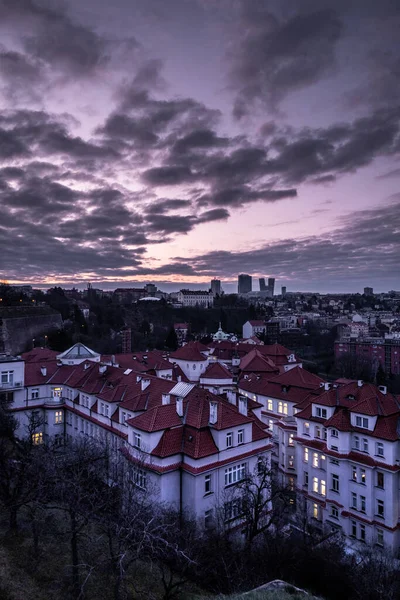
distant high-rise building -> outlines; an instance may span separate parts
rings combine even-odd
[[[124,354],[130,353],[131,351],[131,328],[126,328],[121,331],[122,352]]]
[[[273,297],[274,294],[275,278],[268,278],[268,288],[269,296],[272,297]]]
[[[287,290],[286,286],[282,286],[281,291],[282,297],[285,297],[286,295]]]
[[[364,295],[368,296],[372,296],[373,294],[373,288],[371,287],[365,287],[364,290]]]
[[[267,288],[266,287],[265,278],[259,278],[259,283],[260,291],[266,291]]]
[[[250,275],[246,274],[240,274],[238,277],[238,292],[239,294],[243,294],[248,293],[252,291],[252,278]]]
[[[214,297],[218,295],[221,295],[221,281],[218,279],[215,278],[211,280],[211,291]]]

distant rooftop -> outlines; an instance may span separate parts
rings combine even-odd
[[[18,357],[12,355],[1,353],[0,354],[0,363],[15,362],[24,360],[19,356],[16,356]]]

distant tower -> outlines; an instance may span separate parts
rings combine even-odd
[[[265,278],[259,278],[259,285],[260,291],[266,291],[266,289]]]
[[[252,291],[252,278],[250,275],[246,274],[240,274],[238,277],[238,293],[240,294],[244,294],[248,293]]]
[[[282,297],[285,297],[286,295],[287,290],[286,286],[282,286],[281,291]]]
[[[132,352],[131,347],[131,328],[127,328],[122,330],[121,334],[122,340],[122,353],[125,354]]]
[[[272,297],[274,296],[275,278],[268,278],[268,288],[269,296]]]
[[[373,294],[373,288],[371,287],[365,287],[364,290],[364,295],[368,296],[372,296]]]
[[[221,294],[221,281],[218,279],[215,278],[211,280],[211,290],[212,294],[214,297],[218,295],[219,297]]]

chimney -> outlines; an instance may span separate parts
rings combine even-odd
[[[183,398],[181,397],[177,397],[176,404],[176,411],[179,417],[183,417]]]
[[[151,380],[142,378],[141,381],[141,391],[143,391],[150,385],[150,381]]]
[[[363,380],[358,380],[357,384],[358,382],[358,387],[362,387],[363,383],[364,383]]]
[[[170,394],[164,394],[163,392],[162,397],[162,405],[165,405],[170,404],[171,399]]]
[[[210,401],[209,404],[209,411],[210,409],[209,416],[209,420],[210,424],[214,424],[217,422],[218,416],[218,403],[214,401]]]
[[[106,372],[107,368],[107,366],[105,365],[100,365],[99,368],[99,372],[100,374],[104,374]]]
[[[387,386],[381,385],[377,387],[382,394],[386,395],[387,393]]]
[[[248,402],[247,397],[243,396],[239,396],[239,412],[244,415],[247,416],[247,406]]]
[[[43,366],[41,368],[41,374],[44,376],[48,375],[47,374],[47,367]]]
[[[329,382],[325,382],[324,385],[324,389],[327,391],[331,389],[331,384]]]

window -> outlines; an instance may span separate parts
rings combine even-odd
[[[231,448],[233,445],[233,436],[232,432],[230,432],[226,434],[226,446],[227,448]]]
[[[365,486],[366,482],[366,473],[365,469],[360,469],[360,475],[361,475],[360,479],[360,483],[364,484]]]
[[[353,509],[357,509],[357,494],[353,492],[351,494],[351,506]]]
[[[313,518],[319,520],[320,520],[320,509],[318,504],[317,503],[313,503]]]
[[[331,437],[338,438],[338,431],[335,429],[334,428],[331,432]]]
[[[274,422],[271,418],[269,421],[269,430],[272,431],[273,431]]]
[[[320,491],[321,495],[326,496],[326,482],[325,480],[321,480],[320,485]]]
[[[106,403],[104,406],[104,415],[105,417],[109,417],[109,407]]]
[[[35,388],[37,389],[32,389],[31,392],[31,399],[35,399],[39,398],[39,389]]]
[[[212,527],[213,521],[213,510],[211,509],[209,509],[205,511],[204,516],[204,525],[205,529],[208,529]]]
[[[339,492],[339,475],[335,474],[332,474],[332,490],[336,492]]]
[[[309,476],[308,472],[304,472],[304,474],[303,485],[308,487],[309,480]]]
[[[135,448],[140,449],[141,447],[141,434],[134,432],[133,437],[133,444]]]
[[[291,433],[289,435],[289,440],[288,445],[290,446],[294,446],[294,435],[295,434]]]
[[[288,415],[288,404],[285,402],[283,405],[283,411],[284,415]]]
[[[306,421],[303,425],[303,434],[305,435],[309,435],[310,424],[307,422]]]
[[[360,438],[357,436],[355,436],[354,439],[354,449],[359,450],[360,448]]]
[[[366,498],[364,496],[360,496],[360,511],[365,513],[366,511]]]
[[[337,507],[333,505],[331,505],[330,513],[331,517],[337,519],[339,516],[339,512]]]
[[[335,459],[330,459],[330,463],[333,465],[335,465],[339,466],[340,462],[339,464],[339,460]]]
[[[326,419],[327,417],[327,410],[326,408],[316,407],[315,412],[316,416],[321,418]]]
[[[351,536],[356,538],[357,536],[357,525],[356,521],[351,521]]]
[[[244,443],[244,430],[238,430],[237,440],[238,444],[239,445]]]
[[[268,399],[267,402],[267,410],[273,412],[273,403],[272,399]]]
[[[224,505],[225,521],[229,521],[237,518],[243,513],[242,506],[242,500],[239,498],[226,502]]]
[[[43,433],[41,432],[37,432],[39,433],[33,433],[32,436],[32,443],[35,445],[39,445],[43,443]]]
[[[75,429],[78,429],[78,416],[75,416]]]
[[[368,418],[362,417],[360,416],[356,416],[356,426],[359,427],[364,428],[368,428]]]
[[[54,416],[54,422],[55,424],[59,424],[63,423],[63,411],[59,410],[61,411],[55,411]]]
[[[13,385],[14,371],[2,371],[1,374],[1,384],[4,385]]]
[[[246,475],[246,463],[241,463],[243,464],[232,466],[234,467],[228,467],[225,471],[225,487],[236,483],[244,479]]]
[[[309,452],[308,448],[304,448],[304,462],[308,463],[309,457]]]
[[[278,404],[278,413],[286,415],[288,414],[288,406],[286,402],[279,401]]]
[[[313,459],[312,463],[313,467],[318,468],[319,466],[319,457],[318,453],[314,452],[313,455]]]
[[[384,489],[384,473],[382,472],[377,472],[377,482],[376,484],[378,488]]]
[[[384,501],[379,499],[377,501],[377,516],[384,518]]]
[[[364,438],[363,439],[363,452],[368,453],[368,439]]]
[[[205,474],[204,485],[204,491],[205,495],[209,494],[212,492],[211,483],[211,474],[207,474],[206,476]]]
[[[62,389],[59,387],[55,387],[57,388],[53,388],[52,393],[54,398],[60,398],[62,394]]]
[[[147,484],[147,477],[146,473],[147,472],[142,469],[136,468],[133,472],[133,483],[137,486],[143,489],[145,489]]]
[[[314,477],[313,480],[313,492],[318,493],[319,489],[319,482],[317,477]]]
[[[366,538],[366,529],[364,524],[359,524],[359,539],[364,542],[365,542]]]
[[[315,430],[315,437],[317,438],[321,438],[321,429],[320,427],[316,427]]]
[[[325,455],[321,455],[320,458],[320,467],[322,470],[326,470],[326,457]]]
[[[354,466],[352,466],[352,479],[353,481],[357,481],[357,468]]]
[[[384,444],[380,442],[377,442],[376,445],[376,455],[382,457],[384,457]]]
[[[381,546],[385,545],[384,544],[384,531],[381,529],[377,529],[376,532],[376,543]]]

